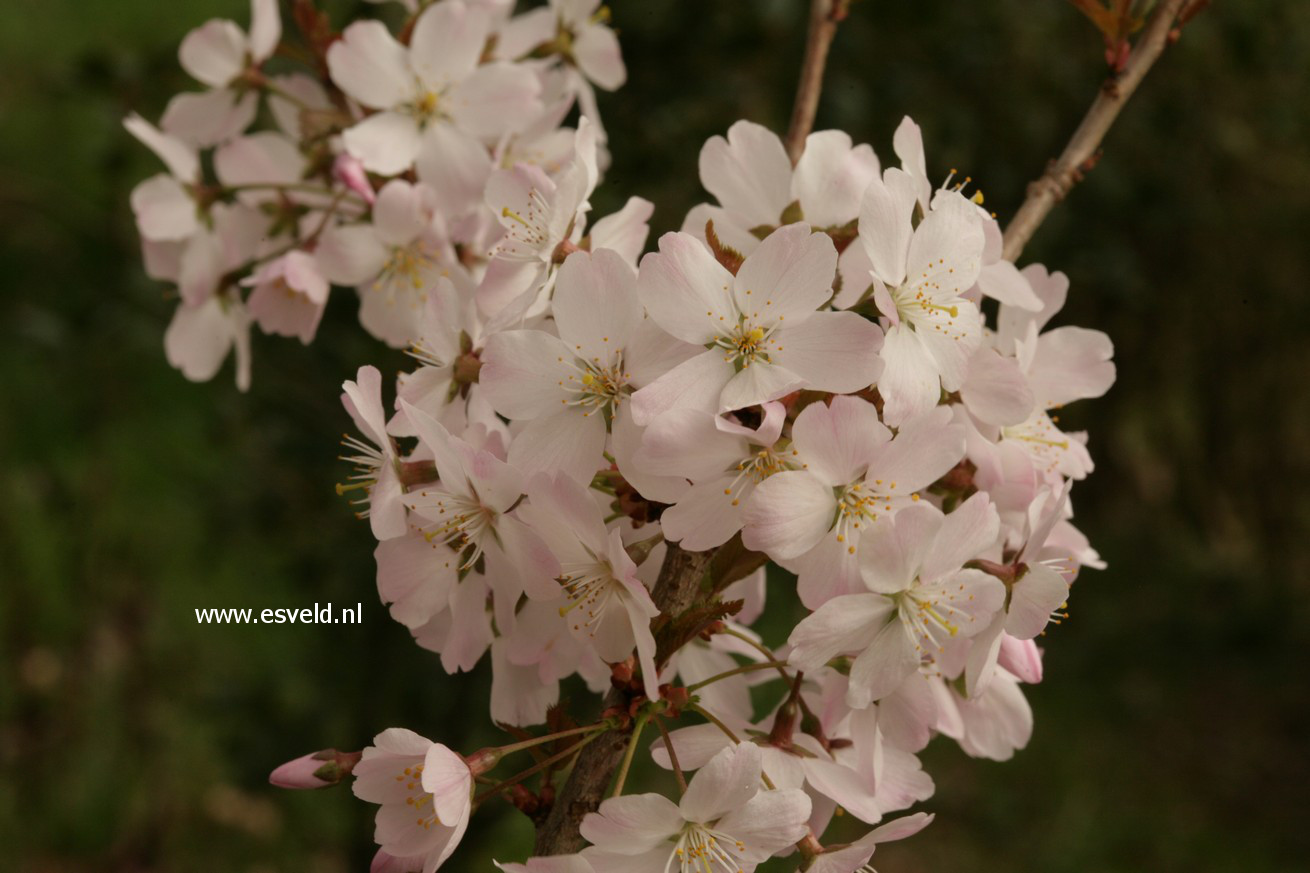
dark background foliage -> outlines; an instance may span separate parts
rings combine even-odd
[[[314,346],[256,337],[254,389],[239,396],[227,370],[212,384],[190,385],[164,363],[160,339],[174,304],[141,270],[127,193],[159,165],[118,123],[130,109],[157,118],[169,94],[193,86],[175,62],[176,43],[211,15],[247,20],[242,0],[10,0],[0,27],[0,589],[0,867],[25,871],[346,871],[367,867],[372,811],[344,790],[279,794],[264,783],[276,763],[317,747],[360,748],[378,728],[404,724],[468,751],[486,740],[486,670],[450,679],[375,602],[370,538],[335,495],[339,383],[361,363],[402,364],[361,334],[348,292],[338,294]],[[1066,423],[1090,428],[1097,474],[1077,491],[1078,520],[1111,565],[1080,580],[1070,621],[1048,637],[1047,682],[1029,690],[1037,726],[1031,745],[1006,764],[970,760],[944,743],[929,748],[938,821],[918,839],[879,852],[881,870],[1167,871],[1305,869],[1310,698],[1298,670],[1309,642],[1310,409],[1306,401],[1310,163],[1305,77],[1310,50],[1310,9],[1297,2],[1218,0],[1156,68],[1109,137],[1103,162],[1053,215],[1025,255],[1069,273],[1074,289],[1060,321],[1104,329],[1114,338],[1120,379],[1110,395],[1067,410]],[[1003,221],[1076,124],[1104,72],[1098,35],[1059,0],[856,4],[835,43],[818,125],[844,128],[888,157],[895,123],[907,112],[923,124],[932,174],[957,166],[977,179]],[[595,202],[601,215],[636,193],[656,202],[655,232],[670,230],[702,195],[695,168],[700,143],[742,116],[781,130],[787,120],[806,20],[803,1],[616,0],[614,12],[632,77],[626,89],[601,98],[616,162]],[[364,602],[361,627],[196,625],[194,607],[300,606]],[[524,854],[530,829],[515,811],[481,813],[451,869],[480,870]],[[356,4],[330,3],[339,24]]]

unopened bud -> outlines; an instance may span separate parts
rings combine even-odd
[[[794,695],[788,698],[779,709],[775,716],[774,721],[769,737],[770,745],[781,748],[787,748],[791,746],[799,710]]]
[[[463,759],[473,775],[477,776],[490,770],[497,766],[503,756],[499,748],[484,748]]]
[[[342,153],[335,160],[333,166],[333,176],[348,188],[361,196],[368,204],[373,205],[377,199],[361,162],[356,158],[348,154]]]
[[[270,774],[269,782],[278,787],[298,790],[323,788],[339,783],[350,774],[361,756],[359,752],[343,753],[332,748],[300,757],[281,765]]]

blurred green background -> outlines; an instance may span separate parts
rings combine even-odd
[[[373,810],[344,791],[277,793],[264,780],[276,763],[320,747],[358,748],[384,726],[405,725],[468,751],[486,740],[486,670],[449,680],[375,601],[370,536],[336,496],[339,383],[367,361],[391,371],[403,362],[362,336],[348,294],[336,298],[313,347],[257,336],[253,391],[239,396],[227,368],[213,384],[190,385],[164,363],[161,338],[174,304],[142,272],[127,193],[159,165],[119,125],[131,109],[157,119],[170,93],[191,87],[174,54],[184,32],[213,15],[248,20],[243,0],[9,0],[0,21],[0,631],[0,869],[24,871],[339,871],[367,869]],[[1310,641],[1310,414],[1303,379],[1310,366],[1307,237],[1310,225],[1309,5],[1283,0],[1218,0],[1165,56],[1110,135],[1103,162],[1043,226],[1026,255],[1071,275],[1071,303],[1057,321],[1104,329],[1114,338],[1120,379],[1110,395],[1066,411],[1067,424],[1090,427],[1097,474],[1077,491],[1078,521],[1111,565],[1079,582],[1071,620],[1048,637],[1047,683],[1028,689],[1037,723],[1032,745],[1006,764],[970,760],[943,742],[927,752],[939,820],[919,838],[878,852],[881,871],[1302,871],[1310,854],[1310,700],[1301,671]],[[923,125],[933,175],[955,166],[976,178],[1003,221],[1082,115],[1104,71],[1098,34],[1061,0],[857,4],[834,45],[818,127],[842,127],[889,157],[891,132],[907,112]],[[803,0],[720,3],[617,0],[613,10],[631,73],[626,89],[601,98],[616,161],[595,202],[601,215],[636,193],[656,202],[655,232],[673,229],[702,194],[695,170],[700,143],[742,116],[781,129],[787,121],[806,20]],[[364,624],[348,628],[196,625],[194,607],[306,605],[364,602]],[[475,871],[524,854],[530,828],[514,810],[482,812],[450,869]],[[357,4],[329,3],[339,25]]]

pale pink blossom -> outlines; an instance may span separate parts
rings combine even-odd
[[[811,809],[810,799],[800,789],[764,790],[761,780],[761,755],[759,747],[746,743],[727,748],[715,755],[695,775],[678,805],[659,794],[625,795],[604,800],[597,812],[586,815],[581,826],[582,836],[594,845],[582,853],[597,873],[664,873],[675,868],[682,873],[721,868],[752,873],[759,864],[792,845],[807,833],[806,821]]]
[[[266,333],[298,337],[305,345],[312,341],[326,306],[330,286],[320,271],[316,259],[308,253],[297,249],[267,263],[253,274],[242,281],[242,285],[253,289],[246,303],[251,317]]]
[[[685,233],[669,233],[660,239],[660,251],[643,257],[637,289],[650,317],[674,337],[708,348],[640,390],[633,398],[633,418],[643,426],[674,407],[689,407],[717,414],[765,402],[802,388],[849,393],[868,387],[879,375],[880,328],[854,313],[818,311],[831,297],[837,255],[831,239],[799,222],[773,231],[744,262],[735,276],[718,263],[705,245]]]
[[[368,507],[356,514],[368,518],[375,537],[381,541],[401,536],[406,532],[406,517],[402,485],[397,468],[398,460],[393,442],[386,430],[386,419],[381,400],[381,375],[375,367],[366,365],[360,368],[355,381],[344,381],[341,401],[364,439],[346,436],[343,443],[349,455],[344,458],[356,466],[348,486],[338,486],[339,493],[363,487],[365,496],[353,502]]]

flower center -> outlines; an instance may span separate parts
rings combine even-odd
[[[743,867],[740,859],[745,851],[744,843],[732,837],[697,823],[688,823],[678,838],[670,863],[675,859],[679,862],[679,873],[712,873],[717,870],[723,873],[742,873]]]
[[[405,787],[408,793],[404,802],[418,815],[416,819],[416,826],[428,831],[433,826],[442,824],[434,810],[429,811],[429,806],[433,801],[433,795],[423,790],[421,784],[423,765],[419,764],[414,766],[406,767],[394,778],[398,782],[405,783]]]
[[[494,511],[482,505],[475,497],[450,493],[436,495],[434,511],[436,516],[431,526],[422,533],[429,542],[441,542],[458,552],[467,552],[459,569],[464,570],[474,566],[483,553],[487,535],[493,534],[497,515]],[[421,496],[428,497],[430,492],[420,492]]]
[[[974,617],[956,605],[965,600],[973,600],[974,594],[964,594],[965,587],[962,583],[955,591],[936,587],[929,589],[919,585],[917,581],[906,591],[891,596],[897,605],[899,616],[908,636],[915,644],[916,651],[923,653],[934,650],[938,653],[944,652],[944,643],[958,634],[962,623],[974,621]]]
[[[776,327],[764,328],[743,317],[735,328],[718,335],[711,347],[724,350],[726,361],[731,361],[739,372],[757,360],[770,364],[770,354],[783,349],[772,337]]]
[[[411,289],[416,291],[424,288],[428,281],[428,273],[436,264],[436,252],[418,240],[404,246],[393,246],[390,251],[379,276],[372,284],[372,290],[387,293],[388,303],[394,303],[396,295]]]
[[[730,505],[737,507],[747,491],[773,474],[793,468],[785,458],[769,448],[760,448],[757,452],[741,460],[734,468],[737,474],[731,483],[724,490],[724,494],[730,496],[735,495]]]
[[[583,416],[589,416],[598,411],[603,411],[609,419],[630,390],[628,386],[629,374],[624,370],[622,350],[617,350],[608,364],[595,357],[589,362],[579,358],[568,360],[562,356],[557,359],[572,371],[558,383],[574,396],[560,399],[562,404],[585,409]]]
[[[439,92],[426,91],[405,108],[422,126],[433,120],[443,117],[445,113],[440,110],[441,96]]]
[[[578,634],[585,628],[589,636],[595,637],[593,627],[603,615],[617,584],[608,563],[593,561],[567,564],[562,567],[562,575],[557,578],[570,602],[559,609],[560,616],[565,617],[572,613],[569,627]]]
[[[341,445],[354,454],[342,454],[338,459],[355,465],[355,473],[349,477],[347,483],[339,483],[335,486],[337,494],[341,496],[352,491],[364,490],[362,495],[350,501],[351,505],[369,505],[371,488],[376,484],[386,459],[382,450],[363,440],[349,435],[343,435]],[[367,519],[370,514],[370,507],[355,512],[357,519]]]
[[[493,255],[513,260],[527,261],[538,260],[541,251],[549,245],[551,238],[548,222],[551,211],[550,205],[540,191],[534,187],[529,190],[526,208],[521,211],[512,210],[508,206],[502,207],[500,217],[509,221],[502,221],[506,236]]]

